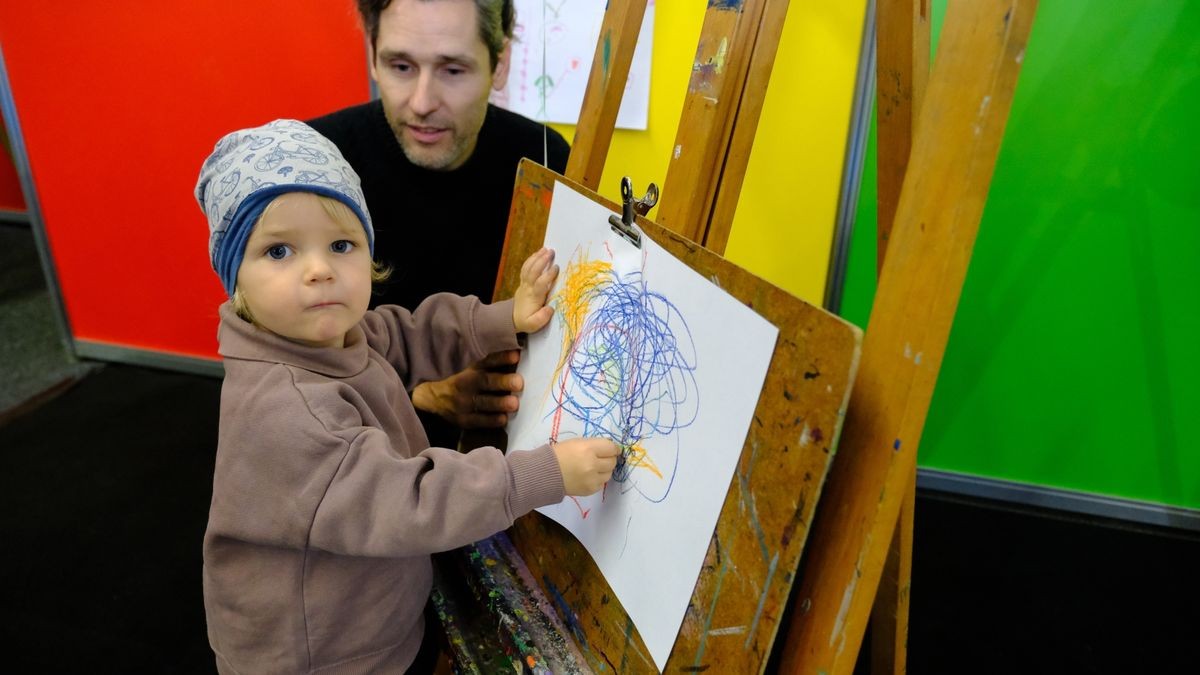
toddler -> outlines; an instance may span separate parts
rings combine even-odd
[[[438,293],[410,312],[395,305],[368,310],[372,281],[383,274],[372,262],[373,229],[357,176],[332,143],[299,121],[278,120],[261,127],[231,133],[220,140],[203,165],[195,193],[210,226],[210,259],[230,299],[220,307],[219,348],[225,368],[212,502],[204,546],[204,597],[210,641],[221,673],[314,672],[404,672],[416,657],[424,632],[423,610],[431,588],[431,555],[492,535],[534,508],[598,491],[611,475],[620,449],[608,440],[583,438],[506,454],[489,446],[464,454],[430,446],[407,393],[419,382],[444,378],[494,352],[517,348],[517,333],[540,331],[552,316],[545,300],[559,269],[545,248],[524,262],[515,298],[485,306],[477,298]]]

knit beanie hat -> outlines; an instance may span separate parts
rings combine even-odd
[[[369,249],[373,255],[374,233],[358,176],[333,143],[303,122],[282,118],[260,127],[231,132],[217,142],[212,153],[203,163],[194,194],[207,218],[210,232],[209,247],[210,261],[228,295],[232,296],[248,237],[265,208],[276,197],[285,193],[303,191],[326,196],[344,203],[361,221],[366,233]]]

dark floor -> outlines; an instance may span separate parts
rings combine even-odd
[[[27,225],[0,221],[0,424],[7,414],[16,414],[25,404],[32,404],[82,376],[89,370],[89,365],[75,361],[68,354],[49,295],[31,230]]]
[[[206,638],[200,586],[200,547],[210,495],[220,382],[210,378],[112,364],[97,368],[65,392],[0,421],[0,534],[0,638],[5,672],[32,673],[87,672],[214,673]],[[1193,673],[1200,618],[1200,534],[1138,527],[921,491],[917,503],[908,671],[912,673]],[[8,387],[10,371],[0,371],[0,387]]]

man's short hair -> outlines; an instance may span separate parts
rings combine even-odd
[[[480,37],[489,52],[491,70],[494,70],[506,40],[512,37],[515,21],[515,12],[513,0],[473,0],[476,7]],[[371,53],[375,53],[376,43],[378,36],[381,13],[391,4],[393,0],[357,0],[357,7],[367,35],[370,41]],[[417,0],[423,2],[435,2],[440,0]]]

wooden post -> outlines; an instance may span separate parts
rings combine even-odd
[[[723,255],[730,234],[738,201],[748,165],[786,17],[789,4],[788,0],[767,0],[756,36],[745,81],[735,113],[730,141],[720,171],[717,193],[702,241],[704,247]]]
[[[951,3],[917,128],[887,255],[865,337],[862,364],[852,394],[840,448],[821,500],[780,665],[780,673],[852,673],[909,479],[914,470],[916,453],[985,202],[1037,2],[1033,0],[973,0]]]
[[[637,41],[647,6],[647,0],[610,0],[606,9],[572,146],[566,169],[565,176],[594,191],[598,190]]]
[[[877,137],[878,141],[877,174],[877,271],[881,271],[910,154],[913,137],[929,75],[930,29],[929,0],[877,0],[877,18]]]
[[[709,0],[696,54],[656,219],[659,224],[695,242],[703,242],[719,183],[721,169],[730,140],[733,123],[746,79],[746,71],[767,0]]]
[[[930,45],[930,14],[927,0],[876,0],[877,114],[877,270],[881,271],[910,154],[916,123],[928,80]],[[906,672],[916,481],[915,465],[910,476],[871,615],[871,673],[901,675]]]

